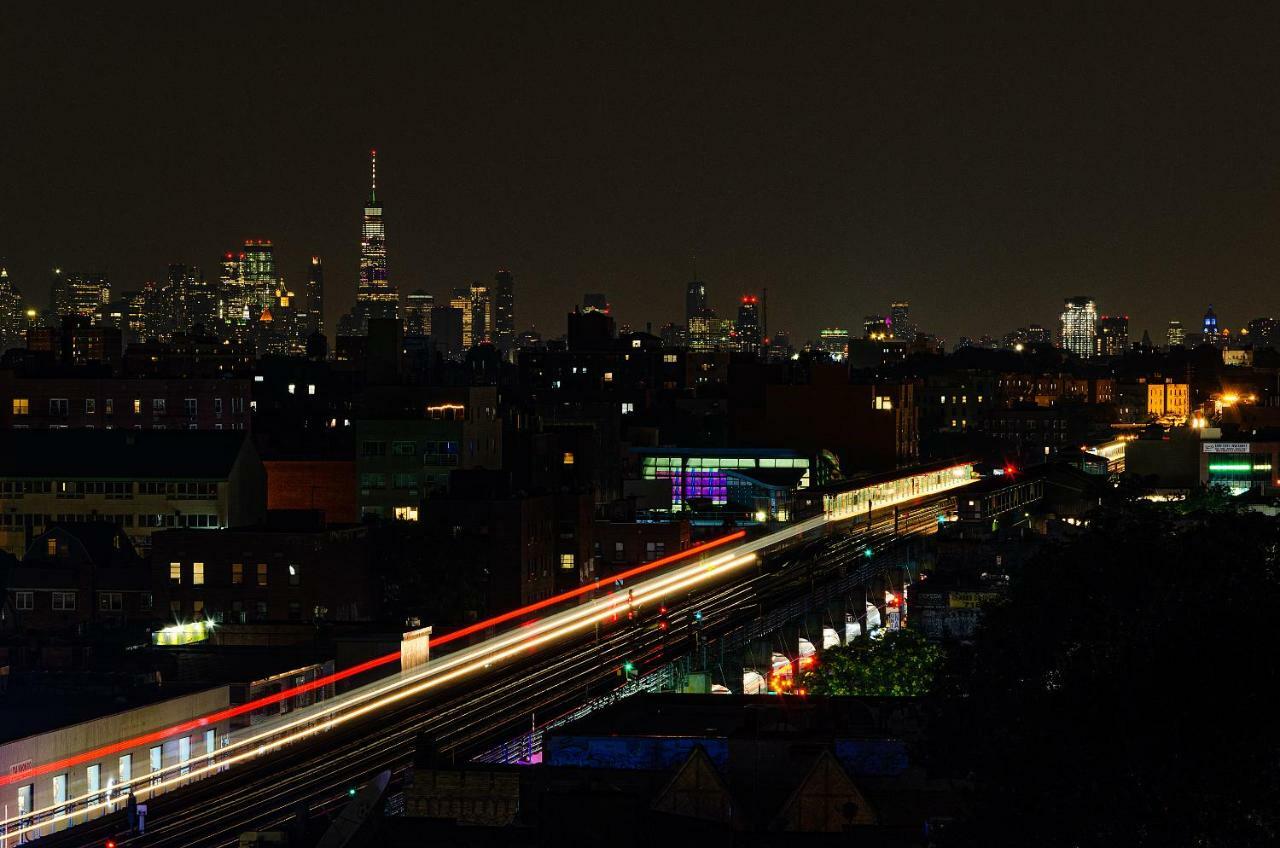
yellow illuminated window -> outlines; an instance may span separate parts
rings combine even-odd
[[[133,399],[133,414],[141,414],[141,399]]]
[[[268,585],[268,581],[267,564],[263,563],[259,563],[257,566],[257,586],[264,587]]]
[[[16,416],[24,416],[29,414],[29,400],[25,398],[14,398],[12,401],[12,414]]]
[[[574,454],[570,451],[563,452],[562,463],[564,465],[573,465],[575,460]]]
[[[50,538],[46,540],[46,550],[48,556],[57,556],[57,542],[55,538]]]
[[[192,585],[204,585],[204,562],[193,562],[192,571]]]
[[[231,567],[231,581],[233,585],[239,585],[243,584],[244,570],[243,563],[233,563]]]
[[[181,562],[171,562],[169,568],[169,573],[170,581],[175,585],[181,583]]]
[[[419,521],[419,509],[415,506],[399,506],[394,508],[394,517],[400,520],[415,521]]]
[[[572,570],[575,566],[575,555],[571,553],[562,553],[560,556],[560,568],[563,570]]]

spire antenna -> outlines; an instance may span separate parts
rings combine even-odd
[[[377,153],[376,149],[370,149],[371,165],[371,192],[370,196],[371,202],[376,203],[376,175]]]

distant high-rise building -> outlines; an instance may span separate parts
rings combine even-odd
[[[376,150],[370,150],[371,184],[369,197],[364,208],[360,253],[359,275],[355,306],[339,321],[339,335],[367,335],[369,319],[399,319],[399,291],[389,282],[383,208],[376,194]]]
[[[1168,324],[1166,335],[1166,343],[1169,348],[1180,347],[1185,346],[1186,338],[1185,330],[1181,322],[1177,320],[1171,320]]]
[[[449,305],[462,311],[462,346],[467,349],[490,339],[489,333],[493,320],[493,301],[488,287],[474,282],[470,287],[458,287],[454,289]]]
[[[708,317],[709,312],[707,304],[706,286],[703,282],[696,280],[688,283],[686,291],[686,325],[691,326],[691,319],[696,318]]]
[[[270,240],[257,239],[245,241],[241,262],[241,279],[244,292],[244,301],[247,309],[246,320],[253,322],[259,319],[262,312],[272,306],[281,279],[277,276],[273,244]]]
[[[55,267],[50,291],[50,309],[55,318],[77,315],[86,318],[95,323],[100,321],[103,307],[110,301],[110,285],[105,274],[66,273]]]
[[[1098,318],[1096,338],[1096,351],[1099,356],[1107,357],[1122,356],[1127,352],[1129,345],[1128,316],[1122,315],[1105,315]]]
[[[1270,317],[1264,317],[1251,320],[1248,325],[1247,332],[1243,340],[1251,344],[1255,349],[1276,348],[1280,342],[1280,321]]]
[[[837,361],[842,361],[847,357],[850,337],[849,330],[844,328],[822,328],[819,335],[819,348]]]
[[[431,345],[447,359],[459,359],[466,350],[463,339],[464,319],[469,310],[458,308],[451,306],[434,306],[431,311]]]
[[[245,287],[243,272],[245,254],[238,252],[228,252],[223,255],[219,279],[218,296],[218,317],[223,326],[224,331],[232,330],[248,321],[249,308],[249,297]]]
[[[604,293],[587,293],[583,295],[582,308],[584,312],[596,311],[608,314],[611,310],[608,298]]]
[[[1065,307],[1061,317],[1061,331],[1062,347],[1082,358],[1092,358],[1095,354],[1097,327],[1097,313],[1095,301],[1087,296],[1077,296],[1065,299]]]
[[[395,287],[389,282],[383,208],[376,194],[376,150],[371,150],[371,186],[369,200],[365,207],[362,232],[359,279],[356,302],[364,304],[367,318],[398,318],[399,297]]]
[[[25,339],[25,330],[28,322],[21,293],[11,280],[7,268],[0,264],[0,353],[10,348],[23,346]]]
[[[713,315],[705,314],[691,319],[688,329],[688,346],[690,350],[699,351],[727,350],[733,346],[734,322],[729,319],[718,318]]]
[[[889,331],[894,338],[913,341],[917,331],[911,321],[909,313],[910,305],[908,301],[895,301],[890,304],[890,313],[888,317]]]
[[[1203,318],[1202,327],[1202,331],[1203,343],[1211,345],[1216,347],[1221,345],[1223,338],[1219,330],[1217,317],[1212,305],[1210,304]]]
[[[169,265],[167,280],[161,297],[169,303],[171,321],[175,330],[189,334],[196,326],[204,326],[208,332],[213,330],[218,308],[216,293],[206,282],[203,275],[198,267],[177,263]]]
[[[406,296],[404,309],[405,315],[405,338],[429,336],[432,334],[432,312],[434,308],[434,296],[426,291],[418,289]]]
[[[737,320],[735,326],[735,337],[738,350],[745,353],[759,354],[761,345],[761,324],[760,303],[757,295],[743,295],[739,306]]]
[[[307,334],[318,333],[324,334],[324,295],[323,262],[318,256],[311,256],[305,291],[306,295],[306,328]]]
[[[864,316],[863,326],[864,330],[863,339],[869,339],[882,340],[894,337],[893,336],[890,319],[884,316]]]
[[[498,349],[504,353],[510,351],[515,345],[514,282],[512,272],[502,269],[495,276],[495,283],[493,291],[493,340]]]

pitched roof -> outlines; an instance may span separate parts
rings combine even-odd
[[[74,430],[0,430],[0,475],[12,477],[88,479],[119,478],[172,480],[179,479],[226,479],[248,438],[246,431],[198,431],[182,430],[78,429]]]

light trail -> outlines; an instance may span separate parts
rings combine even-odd
[[[723,565],[734,567],[756,559],[754,553],[827,525],[941,493],[937,490],[924,494],[907,494],[870,503],[868,513],[831,510],[775,531],[707,561],[685,565],[632,586],[629,598],[614,603],[609,596],[563,611],[427,663],[420,668],[398,674],[296,712],[294,717],[280,724],[271,719],[258,726],[254,735],[231,743],[214,753],[132,777],[126,785],[156,780],[134,791],[153,794],[294,742],[475,671],[482,671],[504,660],[587,626],[592,626],[625,610],[640,606],[638,601],[656,594],[677,591],[724,572]],[[401,655],[395,652],[266,697],[157,731],[0,778],[0,787],[209,725],[399,660]],[[694,547],[451,632],[431,641],[437,646],[653,570],[746,537],[742,529]],[[33,819],[99,796],[101,801],[39,821],[15,832],[24,834],[118,804],[101,790],[0,821],[5,831],[13,823]],[[969,484],[973,479],[957,475],[940,488],[943,492]],[[306,723],[310,727],[247,749],[261,740],[284,733]],[[185,769],[184,773],[156,781],[157,776]],[[201,760],[215,760],[202,767],[191,767]],[[226,753],[243,748],[247,750],[227,758]],[[602,603],[608,612],[599,613]]]
[[[493,665],[524,653],[538,646],[584,630],[620,612],[638,606],[639,600],[686,589],[757,560],[756,553],[749,552],[735,556],[721,556],[710,562],[686,566],[670,575],[661,576],[637,585],[629,598],[596,600],[584,606],[589,612],[530,636],[530,631],[520,631],[513,643],[495,652],[486,652],[469,663],[460,663],[450,670],[436,672],[413,684],[388,692],[381,697],[332,717],[319,724],[281,736],[281,728],[274,728],[265,733],[277,737],[239,753],[202,766],[191,767],[192,760],[182,765],[188,768],[187,772],[135,788],[134,794],[140,798],[198,778],[343,724]],[[57,814],[39,822],[7,832],[6,836],[22,836],[113,805],[117,801],[105,800],[71,812]],[[4,824],[34,816],[37,810],[8,820]]]
[[[394,652],[255,700],[171,726],[28,769],[17,774],[0,775],[0,787],[132,749],[208,726],[340,681],[399,660],[401,652]],[[431,639],[429,644],[435,647],[596,590],[615,581],[628,579],[706,552],[744,537],[745,531],[740,530],[673,554],[516,609]],[[67,803],[73,803],[99,793],[89,793],[77,799],[69,799]]]

